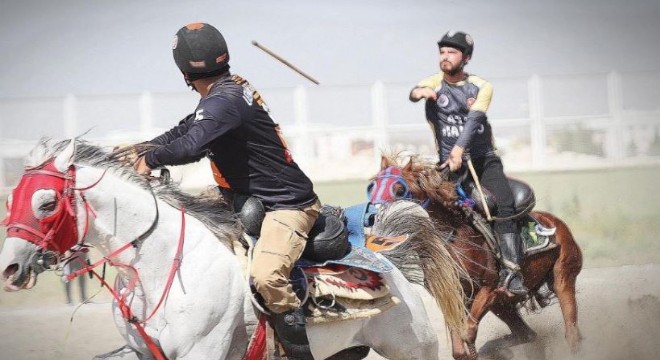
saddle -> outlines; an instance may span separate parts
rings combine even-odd
[[[399,304],[402,301],[392,294],[381,274],[393,270],[392,265],[379,257],[367,248],[353,246],[349,243],[345,216],[341,208],[324,205],[308,236],[307,243],[301,258],[296,263],[291,272],[289,281],[303,306],[304,321],[309,324],[322,323],[375,316]],[[253,354],[255,359],[261,359],[264,353],[277,353],[281,356],[286,352],[283,344],[287,343],[290,350],[305,358],[310,357],[308,347],[291,344],[290,340],[299,337],[299,329],[279,329],[285,333],[278,334],[274,331],[275,321],[268,311],[261,296],[251,285],[252,295],[252,303],[260,313],[258,326],[250,342],[248,353]],[[251,249],[257,241],[266,212],[259,200],[253,197],[234,196],[230,196],[231,203],[244,227],[244,243],[235,243],[234,247],[237,253],[242,252],[247,258],[251,257]],[[343,351],[341,355],[353,358],[364,358],[370,349],[363,347],[356,347]],[[248,270],[250,259],[245,259],[243,263],[247,280],[249,281]]]
[[[524,252],[526,256],[550,249],[556,246],[551,241],[554,234],[557,228],[547,228],[536,218],[530,214],[536,203],[534,192],[530,185],[521,180],[511,178],[507,178],[514,197],[514,215],[510,218],[517,223],[524,246]],[[471,216],[473,225],[483,234],[492,246],[496,245],[495,234],[491,226],[488,226],[484,218],[486,215],[481,197],[476,185],[472,178],[467,178],[461,184],[464,188],[466,196],[474,202],[474,207],[479,216]],[[486,188],[482,187],[482,191],[484,195],[486,204],[491,214],[497,210],[497,206],[495,196]]]
[[[349,242],[345,215],[341,208],[324,205],[321,209],[318,217],[308,235],[308,240],[301,257],[293,267],[289,280],[296,294],[301,301],[307,323],[322,323],[375,316],[399,304],[400,300],[392,294],[381,274],[391,271],[394,267],[366,247],[354,246]],[[230,202],[244,227],[245,243],[241,245],[249,258],[251,254],[247,248],[252,248],[257,241],[266,212],[259,199],[232,194],[223,194],[226,199],[229,195]],[[253,305],[267,318],[268,312],[261,296],[251,285]],[[371,241],[383,248],[387,248],[392,242],[401,241],[400,237],[390,240],[380,237],[370,237]],[[244,263],[246,275],[249,262],[247,259]],[[280,334],[286,338],[287,334]]]
[[[514,197],[514,212],[513,219],[517,219],[529,213],[534,207],[536,203],[534,191],[526,182],[512,178],[507,178],[510,187]],[[462,182],[462,184],[468,197],[475,202],[475,207],[482,215],[486,214],[480,194],[475,183],[471,177]],[[492,214],[496,211],[497,207],[495,196],[486,187],[481,187],[490,213]]]

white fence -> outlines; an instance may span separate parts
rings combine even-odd
[[[581,169],[587,167],[605,167],[660,163],[660,73],[610,73],[490,79],[495,90],[489,117],[494,129],[497,144],[508,171]],[[314,181],[368,178],[376,172],[381,152],[406,150],[435,157],[434,139],[424,117],[423,103],[412,104],[407,100],[412,84],[377,83],[372,85],[277,88],[259,89],[280,124],[297,161]],[[149,139],[174,125],[185,115],[193,111],[198,99],[195,92],[170,94],[154,93],[108,96],[68,96],[57,98],[0,99],[0,189],[5,191],[16,183],[22,171],[22,159],[39,138],[46,136],[57,139],[83,135],[86,140],[109,146]],[[211,182],[208,164],[202,163],[175,169],[175,176],[184,186],[197,187]]]

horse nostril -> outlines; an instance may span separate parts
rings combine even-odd
[[[18,270],[19,268],[18,264],[14,264],[7,266],[7,268],[2,272],[3,279],[7,279],[11,276],[15,274]]]

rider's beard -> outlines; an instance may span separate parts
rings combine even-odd
[[[441,70],[445,73],[450,76],[454,76],[462,71],[463,66],[459,65],[460,66],[455,66],[449,62],[444,60],[441,64]]]

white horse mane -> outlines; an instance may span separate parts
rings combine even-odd
[[[237,217],[227,203],[218,198],[196,196],[183,192],[176,183],[168,184],[152,184],[144,177],[136,173],[132,167],[117,159],[110,157],[110,153],[101,147],[80,139],[76,139],[75,163],[82,165],[107,169],[117,176],[141,187],[148,191],[152,191],[160,199],[175,208],[184,207],[187,213],[199,220],[220,239],[224,240],[231,249],[230,239],[240,238],[242,228]],[[37,167],[56,156],[65,149],[71,140],[55,142],[48,138],[42,138],[35,148],[31,150],[24,163],[27,168]]]

